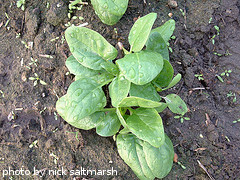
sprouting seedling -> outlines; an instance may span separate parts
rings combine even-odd
[[[180,119],[180,122],[183,123],[185,119],[186,120],[190,120],[190,118],[188,117],[183,117],[183,115],[178,115],[173,117],[176,119]]]
[[[224,82],[223,78],[221,77],[225,76],[229,77],[230,73],[232,73],[232,70],[225,70],[224,72],[219,75],[217,73],[216,77],[220,80],[218,81]]]
[[[33,147],[37,148],[37,146],[38,140],[36,140],[32,142],[29,146],[29,148],[33,148]]]
[[[50,156],[54,158],[54,163],[57,164],[57,160],[60,158],[56,157],[58,156],[53,153],[51,153]]]
[[[194,76],[198,78],[199,81],[204,80],[203,75],[204,74],[195,74]]]
[[[38,60],[37,59],[33,59],[31,56],[31,63],[30,61],[29,66],[34,65],[37,67],[37,64]]]
[[[20,38],[21,37],[21,33],[16,33],[16,38]]]
[[[213,18],[211,17],[209,20],[209,25],[211,23]]]
[[[36,77],[29,77],[29,81],[30,80],[34,81],[34,85],[35,87],[38,83],[39,82],[41,83],[39,84],[46,85],[47,85],[47,83],[40,79],[37,73],[34,73],[34,76]]]
[[[24,12],[25,8],[25,0],[18,0],[17,3],[17,7],[22,9]]]
[[[5,27],[7,27],[8,23],[9,25],[10,19],[7,13],[5,11],[5,15],[7,18],[7,20],[5,24]]]
[[[185,13],[183,9],[179,9],[182,14],[182,16],[185,16]]]
[[[1,90],[0,89],[0,93],[3,99],[5,97],[4,94],[5,93]]]
[[[181,166],[181,168],[185,170],[187,168],[179,161],[176,163]]]
[[[26,42],[22,40],[21,42],[25,47],[25,48],[29,49],[30,48],[27,43],[28,42]]]
[[[212,41],[213,46],[215,43],[215,38],[217,35],[218,37],[220,33],[220,29],[216,24],[214,27],[217,32],[217,34],[214,34],[211,39]]]
[[[232,73],[232,70],[225,70],[222,74],[221,72],[221,76],[225,76],[229,77],[230,73]]]
[[[227,95],[227,97],[233,97],[232,103],[233,102],[234,104],[237,100],[236,94],[230,91]]]
[[[73,13],[73,10],[77,9],[75,10],[81,10],[83,6],[83,5],[87,5],[89,3],[85,2],[82,2],[82,0],[73,0],[75,1],[70,1],[69,7],[68,18],[71,19],[71,13]],[[80,7],[79,7],[75,5],[80,4]]]
[[[233,121],[234,124],[238,122],[240,122],[240,119],[236,120]]]

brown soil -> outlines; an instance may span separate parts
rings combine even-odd
[[[45,174],[42,178],[38,176],[7,176],[3,178],[3,170],[10,168],[14,170],[24,169],[33,173],[34,169],[41,170],[58,170],[62,168],[69,171],[82,168],[89,169],[114,169],[118,172],[117,176],[76,176],[77,178],[98,179],[124,179],[128,180],[137,179],[131,170],[118,155],[115,143],[112,138],[104,138],[97,135],[94,130],[87,131],[75,129],[56,115],[55,105],[57,98],[65,94],[69,85],[73,80],[72,75],[65,75],[68,71],[64,63],[70,53],[67,45],[63,38],[66,27],[63,25],[70,21],[67,17],[68,9],[68,1],[52,0],[27,1],[25,12],[16,7],[16,1],[2,0],[0,4],[0,114],[0,173],[1,179],[59,179],[73,179],[74,176],[64,175],[53,176]],[[177,21],[175,34],[176,38],[169,43],[174,52],[169,56],[176,72],[182,73],[183,78],[177,86],[168,91],[179,94],[187,103],[189,108],[187,115],[192,120],[181,123],[168,111],[164,111],[163,118],[166,132],[172,140],[179,160],[186,168],[182,168],[179,164],[175,163],[170,174],[164,179],[209,179],[207,173],[199,166],[198,161],[202,164],[214,179],[239,179],[240,175],[240,122],[232,123],[240,118],[240,63],[239,59],[240,51],[240,0],[178,0],[178,6],[175,10],[167,7],[167,0],[146,0],[147,4],[142,0],[130,1],[127,11],[121,20],[114,26],[106,26],[97,18],[90,4],[85,6],[79,11],[75,11],[74,15],[83,17],[83,20],[73,20],[69,22],[76,24],[88,23],[88,27],[102,34],[111,44],[116,45],[119,40],[128,48],[127,35],[136,18],[153,11],[159,13],[154,28],[169,19],[168,13],[173,13],[173,19]],[[40,84],[35,87],[29,77],[34,77],[34,72],[47,83],[46,87]],[[223,75],[224,83],[220,82],[216,76],[229,69],[233,70],[228,77]],[[216,34],[215,25],[220,28],[220,35],[216,36],[214,46],[210,37]],[[21,41],[34,43],[32,49],[24,46]],[[193,75],[202,73],[204,80],[200,81]],[[38,59],[36,64],[29,65],[31,58]],[[5,27],[7,21],[6,12],[11,20]],[[37,139],[37,146],[29,146]],[[186,17],[181,13],[180,8],[185,11]],[[41,55],[51,55],[52,58],[45,57]],[[237,97],[229,96],[230,92]],[[19,32],[21,37],[15,37]]]

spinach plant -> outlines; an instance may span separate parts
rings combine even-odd
[[[108,25],[113,25],[117,23],[123,15],[125,12],[128,6],[128,0],[91,0],[91,3],[95,11],[95,12],[101,20],[104,23]]]
[[[183,100],[176,94],[170,94],[166,96],[161,96],[157,93],[172,87],[181,79],[181,75],[177,74],[173,79],[174,72],[173,68],[169,61],[169,56],[167,44],[175,28],[175,20],[170,20],[158,28],[152,29],[153,24],[157,16],[157,13],[151,13],[137,20],[130,31],[128,38],[130,45],[130,51],[124,49],[125,55],[123,58],[116,60],[118,51],[104,39],[101,35],[94,31],[84,27],[77,27],[73,26],[68,28],[65,34],[68,45],[72,54],[66,61],[66,65],[71,73],[75,75],[75,80],[68,89],[67,94],[63,96],[57,101],[56,106],[58,113],[70,124],[75,127],[85,130],[96,128],[97,134],[105,137],[110,136],[114,136],[116,140],[118,152],[122,158],[131,168],[140,179],[154,179],[155,177],[162,178],[166,176],[170,171],[173,163],[174,151],[172,142],[164,132],[163,124],[159,113],[168,107],[172,112],[182,116],[188,111],[187,107]],[[105,91],[101,88],[105,85]]]

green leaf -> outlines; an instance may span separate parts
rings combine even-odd
[[[167,43],[172,35],[175,28],[175,21],[172,19],[169,20],[163,24],[163,25],[152,30],[151,33],[158,32],[162,37],[166,43]]]
[[[130,46],[131,44],[131,48],[130,52],[136,52],[141,51],[145,44],[148,38],[151,31],[151,29],[157,17],[157,13],[149,13],[149,14],[144,16],[140,18],[136,21],[131,29],[128,38]]]
[[[95,128],[97,123],[102,120],[105,114],[102,112],[96,112],[82,119],[78,119],[74,121],[67,121],[66,118],[67,113],[66,111],[66,107],[68,103],[67,96],[68,95],[65,95],[58,99],[58,100],[56,104],[56,108],[60,116],[70,124],[75,127],[82,129],[87,130],[94,128]]]
[[[170,62],[164,59],[164,63],[162,71],[161,71],[153,81],[155,85],[156,84],[159,87],[164,88],[162,87],[167,87],[170,83],[172,80],[174,74],[174,70]],[[174,80],[174,83],[172,83],[173,85],[176,81]]]
[[[113,80],[109,86],[109,92],[112,104],[115,107],[117,107],[120,102],[123,98],[127,97],[128,94],[130,89],[130,84],[131,84],[124,76],[120,74],[119,76],[114,79]]]
[[[173,145],[171,141],[167,135],[165,133],[165,141],[163,145],[158,148],[156,148],[152,147],[149,143],[145,142],[144,141],[143,149],[147,163],[149,167],[152,171],[155,177],[160,178],[164,178],[169,173],[171,169],[173,164],[174,152]]]
[[[166,102],[167,103],[170,110],[174,113],[180,114],[183,115],[188,111],[187,105],[185,103],[178,95],[174,94],[170,94],[168,95],[164,98]]]
[[[172,167],[173,161],[174,152],[173,150],[173,146],[169,138],[165,134],[165,139],[166,139],[164,143],[161,147],[157,148],[154,147],[150,145],[150,144],[139,139],[136,136],[132,134],[119,134],[117,137],[117,145],[118,151],[121,157],[127,165],[129,165],[138,178],[142,180],[152,180],[156,177],[161,178],[165,177],[170,171]]]
[[[146,50],[154,51],[161,54],[163,58],[169,61],[169,54],[168,47],[166,43],[162,37],[158,32],[155,32],[151,33],[148,40],[146,44]]]
[[[84,66],[91,69],[97,70],[101,70],[103,64],[108,63],[107,60],[112,60],[116,58],[118,51],[110,44],[98,33],[94,31],[84,27],[80,27],[72,26],[66,30],[65,35],[68,44],[71,52],[73,55],[77,60],[79,62]]]
[[[66,63],[67,68],[69,69],[70,73],[80,77],[90,77],[95,76],[99,74],[104,72],[106,70],[95,70],[88,68],[84,66],[76,60],[76,59],[72,54],[71,56],[67,58]]]
[[[96,130],[97,134],[98,134],[105,137],[110,136],[112,136],[118,132],[120,128],[121,124],[116,113],[116,112],[111,111],[109,112],[108,112],[102,120],[103,121],[100,121],[97,125]]]
[[[135,110],[134,110],[132,115],[131,115],[127,118],[126,123],[131,132],[137,136],[138,138],[148,142],[149,143],[153,146],[155,147],[159,147],[163,144],[165,140],[164,131],[162,120],[158,113],[155,109],[151,108],[139,108]]]
[[[90,69],[80,64],[74,57],[75,56],[69,56],[66,61],[66,65],[70,72],[71,73],[75,75],[75,80],[78,80],[84,78],[89,78],[96,81],[98,84],[102,84],[104,85],[106,84],[114,78],[115,77],[104,70],[96,70]]]
[[[63,100],[59,99],[57,103],[57,111],[59,111],[61,116],[70,124],[76,123],[78,121],[92,114],[97,111],[100,111],[106,104],[106,98],[104,93],[102,89],[101,88],[102,85],[93,80],[85,78],[84,78],[74,82],[70,85],[66,95],[65,95]],[[60,107],[60,110],[58,104],[63,105],[63,101],[65,101],[65,104],[64,113]]]
[[[161,113],[164,109],[168,107],[168,104],[164,103],[162,103],[162,105],[158,107],[153,108],[156,109],[158,113]]]
[[[118,106],[121,107],[125,107],[138,106],[148,108],[160,107],[161,106],[166,103],[158,102],[154,101],[138,97],[130,96],[131,97],[127,97],[122,100]]]
[[[163,59],[162,57],[159,53],[146,51],[142,51],[138,53],[134,53],[126,55],[125,56],[125,57],[116,61],[122,74],[131,82],[138,85],[143,85],[148,83],[151,81],[159,74],[163,67]]]
[[[182,76],[181,75],[179,72],[172,80],[170,84],[165,88],[162,90],[166,90],[173,87],[180,81]]]
[[[95,11],[95,12],[101,20],[104,23],[108,25],[113,25],[117,23],[126,11],[128,4],[128,0],[91,0],[91,4],[92,4]]]
[[[131,84],[130,92],[130,96],[140,97],[146,99],[148,99],[154,101],[160,101],[161,99],[160,95],[159,95],[154,87],[151,83],[150,83],[143,85],[139,85]]]
[[[85,130],[89,130],[96,127],[99,122],[104,118],[104,112],[96,112],[82,119],[80,119],[76,121],[72,122],[68,122],[68,123],[77,128]]]

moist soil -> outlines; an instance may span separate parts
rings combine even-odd
[[[131,180],[137,178],[131,170],[123,161],[117,153],[116,145],[112,137],[106,138],[98,136],[94,130],[85,131],[77,129],[69,125],[56,113],[55,104],[58,98],[65,94],[74,77],[68,74],[65,65],[65,60],[70,54],[68,46],[64,38],[65,24],[69,23],[77,25],[88,22],[87,27],[99,32],[113,45],[117,47],[117,42],[122,42],[125,48],[129,48],[127,37],[130,29],[137,18],[152,12],[156,12],[158,17],[154,25],[155,28],[169,19],[169,12],[176,23],[175,38],[169,42],[173,51],[170,55],[170,60],[175,69],[175,73],[181,73],[183,77],[179,84],[174,88],[170,89],[167,93],[175,93],[182,97],[188,105],[189,112],[185,115],[191,119],[182,123],[178,119],[174,119],[174,115],[165,109],[162,115],[166,132],[173,142],[175,152],[178,156],[178,163],[174,163],[172,170],[165,179],[197,179],[202,180],[213,178],[217,180],[228,179],[240,179],[240,122],[232,123],[240,118],[240,28],[240,0],[177,0],[178,6],[174,8],[168,6],[167,0],[140,0],[135,1],[130,0],[128,9],[120,21],[115,26],[108,26],[102,23],[95,14],[89,1],[81,10],[74,10],[73,15],[83,18],[72,20],[67,19],[69,1],[55,0],[26,1],[24,12],[16,6],[16,1],[10,0],[1,0],[0,7],[0,135],[0,171],[1,179],[75,179],[108,179]],[[89,169],[112,169],[117,170],[117,175],[106,176],[70,176],[59,171],[58,175],[33,176],[34,169],[45,171],[54,170],[77,170],[81,168]],[[31,175],[12,175],[3,177],[3,170],[19,170],[22,169],[31,171]],[[29,77],[34,77],[35,73],[48,85],[43,85],[39,83],[35,86]],[[222,82],[217,78],[226,70],[231,70],[228,76],[221,76],[224,81]],[[194,76],[198,74],[203,75],[201,80]],[[215,27],[220,27],[219,35]]]

